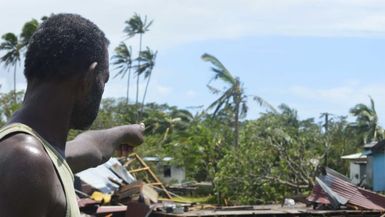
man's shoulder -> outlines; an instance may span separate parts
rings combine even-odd
[[[15,133],[8,136],[0,141],[0,177],[3,177],[0,182],[11,181],[7,184],[18,184],[18,182],[10,182],[14,179],[16,180],[23,179],[19,181],[27,184],[34,181],[35,187],[47,188],[52,180],[56,175],[54,168],[50,159],[44,149],[40,141],[31,135],[23,133]]]
[[[2,210],[18,205],[25,208],[31,212],[49,212],[49,206],[40,207],[41,210],[35,210],[39,208],[33,206],[37,206],[41,203],[50,203],[55,196],[55,191],[56,175],[55,170],[50,159],[46,153],[40,141],[33,136],[23,133],[14,133],[0,141],[0,187],[0,194],[7,195],[6,199],[0,197],[0,206]],[[28,198],[28,202],[31,205],[24,205],[18,203],[27,202],[22,198]],[[39,200],[38,204],[34,203],[33,200]],[[7,203],[8,207],[1,207]]]
[[[18,165],[17,161],[18,162],[23,162],[27,163],[29,161],[33,161],[35,165],[30,165],[28,166],[42,165],[46,164],[47,166],[51,164],[50,160],[44,149],[42,144],[40,140],[31,135],[24,133],[14,133],[7,136],[0,141],[0,153],[1,159],[5,160],[9,160],[13,162],[16,161],[14,165]],[[7,165],[2,164],[0,160],[0,167]]]

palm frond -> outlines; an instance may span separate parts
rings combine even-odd
[[[115,69],[119,71],[118,72],[114,77],[121,75],[122,79],[124,77],[129,69],[132,68],[131,49],[132,51],[131,47],[127,47],[127,45],[123,42],[122,42],[114,49],[115,53],[112,57],[111,59],[113,60],[112,64],[116,66]]]
[[[229,89],[222,94],[224,95],[222,95],[210,105],[208,106],[207,110],[210,110],[214,108],[215,107],[213,114],[214,118],[218,112],[222,107],[223,109],[223,105],[228,104],[232,95],[232,89]]]
[[[152,20],[149,22],[147,22],[147,16],[144,17],[144,21],[142,18],[139,14],[135,13],[129,20],[125,21],[126,26],[123,31],[125,33],[126,33],[128,38],[130,38],[136,35],[137,34],[142,34],[148,31],[149,31],[149,27],[153,24],[153,20]]]
[[[15,66],[19,61],[20,63],[20,54],[21,44],[20,44],[17,36],[13,33],[7,33],[2,36],[2,41],[0,44],[0,50],[4,51],[6,53],[0,58],[0,62],[4,62],[4,67],[13,66]]]
[[[273,107],[275,106],[273,106],[262,98],[262,97],[257,96],[253,96],[253,100],[255,101],[261,106],[270,110],[271,112],[276,113],[277,113],[277,110]]]
[[[215,66],[211,68],[215,73],[214,78],[217,79],[219,78],[220,79],[224,81],[233,85],[236,83],[236,80],[222,63],[215,57],[209,54],[206,53],[201,56],[202,60],[207,61],[213,64]]]
[[[36,31],[38,28],[40,24],[39,23],[36,19],[32,19],[32,20],[24,24],[22,31],[20,35],[21,42],[23,46],[27,46],[32,36]]]
[[[208,84],[209,85],[206,85],[211,93],[216,94],[218,94],[222,92],[218,89]]]
[[[136,69],[136,74],[140,76],[140,75],[144,74],[144,77],[147,78],[150,76],[155,66],[156,59],[157,55],[157,51],[152,51],[148,46],[143,52],[142,50],[138,58],[136,60],[141,63],[139,64],[134,66]]]

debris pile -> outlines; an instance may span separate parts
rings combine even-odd
[[[385,197],[381,195],[353,184],[350,179],[331,169],[324,168],[321,175],[315,178],[317,182],[310,195],[302,200],[286,198],[282,205],[244,206],[223,207],[219,206],[206,206],[192,203],[172,202],[171,195],[175,195],[167,190],[145,162],[138,155],[134,154],[122,163],[116,158],[112,158],[103,165],[76,174],[77,179],[76,184],[77,193],[79,197],[78,204],[81,212],[90,216],[156,217],[181,216],[262,216],[270,215],[283,216],[291,215],[304,216],[310,215],[315,216],[333,216],[354,215],[377,216],[385,211]],[[173,186],[174,190],[184,191],[186,187],[197,189],[199,184],[193,183],[187,185]],[[137,165],[132,167],[127,166],[136,160]],[[306,204],[312,204],[314,208],[309,208]],[[211,186],[204,183],[205,188]],[[167,199],[159,200],[160,196]]]
[[[159,193],[154,189],[152,185],[136,179],[117,158],[111,158],[109,161],[97,167],[86,170],[76,174],[77,181],[75,181],[75,186],[79,197],[78,204],[81,212],[93,216],[133,216],[137,217],[146,216],[155,208],[158,201]],[[145,165],[146,169],[141,171],[151,170]],[[159,189],[165,189],[164,187]],[[134,155],[136,157],[140,156]]]
[[[385,198],[384,196],[363,188],[357,186],[351,183],[350,179],[335,171],[329,168],[325,168],[322,175],[316,178],[317,185],[316,183],[311,194],[306,200],[310,201],[315,209],[351,209],[370,210],[374,210],[384,212],[385,210]]]

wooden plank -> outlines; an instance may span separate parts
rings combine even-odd
[[[145,167],[141,168],[128,171],[130,172],[128,173],[134,173],[141,172],[147,170],[149,170],[149,167]]]
[[[163,191],[166,195],[167,198],[171,199],[172,197],[169,193],[167,189],[165,187],[157,177],[150,168],[136,153],[133,153],[129,155],[130,158],[134,158],[139,161],[139,162],[143,168],[142,169],[150,174],[151,178],[155,180],[155,183],[161,183],[159,186],[160,186]],[[135,169],[138,170],[140,169]],[[140,172],[139,170],[138,172]],[[131,174],[131,171],[130,172]]]

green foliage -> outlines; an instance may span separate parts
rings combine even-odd
[[[186,170],[187,176],[199,181],[213,181],[215,174],[219,171],[218,163],[230,149],[232,142],[232,129],[217,119],[214,119],[206,113],[201,113],[203,114],[196,115],[190,125],[186,130],[183,136],[178,138],[179,143],[175,152],[175,157]]]
[[[18,91],[15,95],[14,91],[11,91],[7,93],[0,93],[0,126],[2,126],[10,119],[14,112],[21,108],[22,102],[22,100],[24,96],[24,91]],[[14,100],[16,95],[16,104]]]
[[[325,135],[321,130],[322,126],[315,123],[313,119],[300,120],[296,111],[285,105],[280,105],[280,113],[266,113],[256,120],[244,122],[241,129],[241,134],[240,147],[235,151],[228,153],[220,162],[220,171],[216,174],[215,183],[217,190],[223,198],[234,204],[248,204],[276,202],[280,200],[287,195],[294,195],[310,191],[314,184],[314,177],[325,156],[325,148],[323,143]],[[356,150],[350,148],[355,145],[349,142],[348,136],[344,130],[348,124],[344,118],[331,122],[330,133],[331,146],[329,152],[330,166],[339,170],[341,169],[341,162],[340,157],[347,152],[351,153]]]

